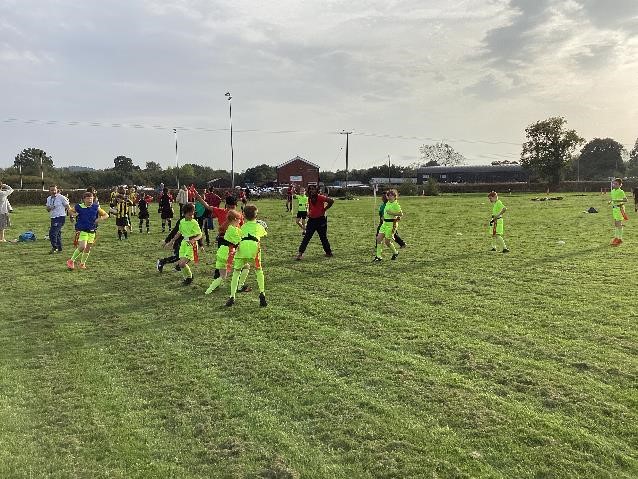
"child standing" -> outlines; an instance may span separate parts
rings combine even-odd
[[[384,212],[387,202],[388,202],[387,191],[384,191],[381,198],[382,202],[379,208],[379,224],[376,233],[377,236],[380,231],[381,227],[384,223]],[[394,240],[398,244],[401,249],[406,247],[406,244],[398,234],[399,233],[395,230]]]
[[[170,231],[171,227],[172,219],[174,215],[172,207],[173,198],[169,191],[167,187],[164,187],[161,194],[159,198],[159,212],[161,217],[162,225],[162,232],[166,232],[165,231],[166,222],[168,222],[168,227]]]
[[[612,183],[612,188],[610,192],[611,200],[609,203],[611,204],[615,230],[614,233],[614,237],[610,244],[613,246],[619,246],[623,241],[623,230],[624,226],[622,221],[628,219],[623,205],[628,201],[624,191],[621,189],[622,185],[622,179],[618,178],[615,178]]]
[[[302,229],[302,235],[305,235],[306,231],[306,222],[308,206],[308,198],[305,192],[305,187],[300,187],[298,194],[294,195],[294,197],[297,201],[298,205],[297,214],[296,224]]]
[[[137,216],[137,212],[138,200],[137,190],[135,186],[132,186],[129,190],[129,200],[130,200],[132,204],[131,209],[131,216]]]
[[[383,213],[383,224],[380,225],[376,240],[376,253],[373,261],[376,262],[382,261],[382,251],[384,242],[393,252],[391,259],[396,260],[399,254],[393,242],[397,227],[398,222],[403,213],[401,207],[398,202],[398,192],[394,188],[386,192],[387,201]]]
[[[92,192],[85,192],[83,196],[83,204],[76,204],[74,208],[71,212],[72,216],[77,216],[76,225],[76,229],[79,233],[78,240],[78,246],[71,257],[66,263],[67,267],[72,271],[75,267],[75,262],[81,254],[80,269],[86,269],[86,262],[90,253],[91,248],[95,242],[96,232],[99,223],[109,218],[109,216],[105,211],[100,208],[98,203],[94,202],[94,198]]]
[[[231,283],[230,297],[225,305],[229,307],[235,303],[235,299],[239,284],[243,285],[249,272],[251,263],[255,263],[255,270],[257,282],[260,291],[259,298],[261,307],[267,306],[265,294],[265,281],[261,261],[261,255],[260,242],[261,238],[267,235],[266,230],[262,224],[257,222],[256,218],[258,211],[256,206],[252,205],[248,205],[244,208],[245,222],[241,229],[241,237],[235,255],[233,263],[233,273]]]
[[[148,206],[152,200],[152,196],[148,195],[144,195],[143,193],[139,195],[138,205],[139,211],[138,219],[139,217],[139,232],[142,233],[143,221],[145,221],[146,225],[146,230],[147,234],[150,234],[150,230],[149,221],[150,216]]]
[[[241,214],[233,210],[228,211],[226,222],[220,226],[220,229],[224,229],[225,233],[223,237],[221,246],[219,246],[216,255],[216,261],[215,268],[219,271],[220,275],[212,281],[205,294],[209,294],[224,283],[233,263],[235,251],[242,238],[242,232],[240,228],[240,222],[242,218]]]
[[[497,251],[497,246],[501,248],[501,253],[509,253],[509,250],[506,245],[503,238],[504,232],[504,225],[503,216],[506,210],[506,208],[500,199],[498,199],[498,195],[495,191],[491,191],[488,195],[489,200],[492,204],[492,213],[490,223],[492,238],[492,246],[491,251]]]
[[[123,188],[116,197],[114,205],[115,210],[118,239],[122,241],[122,234],[124,239],[128,239],[128,229],[130,226],[130,219],[129,214],[132,203],[125,193]]]
[[[179,238],[183,238],[179,250],[179,260],[178,265],[182,272],[184,278],[183,285],[190,285],[193,280],[193,275],[188,263],[195,260],[196,250],[198,246],[198,240],[202,238],[202,233],[198,223],[194,218],[195,208],[192,203],[187,203],[183,209],[184,216],[179,223],[179,230],[169,243],[172,244]]]

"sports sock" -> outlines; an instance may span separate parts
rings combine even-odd
[[[397,254],[397,250],[396,247],[393,242],[390,242],[389,246],[393,253],[393,254]]]
[[[496,238],[497,243],[501,250],[507,249],[503,238],[501,235],[497,235]]]
[[[383,249],[382,243],[377,243],[376,250],[376,256],[380,258],[382,257],[382,247]]]
[[[242,288],[244,285],[250,270],[249,268],[243,268],[241,271],[241,275],[240,275],[238,284],[238,288]]]
[[[168,226],[169,230],[172,229],[172,224],[171,220],[168,220]]]
[[[121,241],[122,236],[122,232],[119,228],[118,231],[118,239],[120,239]]]
[[[81,259],[81,263],[85,264],[87,260],[90,253],[90,251],[86,251],[88,252],[83,252],[82,255]]]
[[[149,224],[149,220],[146,220],[146,229],[147,233],[149,232],[150,228]]]
[[[261,268],[255,270],[256,278],[260,293],[264,293],[265,291],[265,279],[263,270]]]
[[[625,228],[622,227],[618,228],[618,238],[622,240],[623,236],[623,233],[624,229]]]
[[[81,252],[79,248],[76,248],[76,249],[72,255],[71,259],[72,261],[76,261],[76,259],[80,256]]]
[[[182,276],[183,274],[184,278],[192,278],[192,272],[188,264],[187,264],[183,266],[181,272],[182,270]]]
[[[209,293],[213,291],[223,284],[225,282],[225,278],[223,278],[220,276],[212,281],[206,292]]]
[[[238,287],[238,285],[240,273],[238,270],[233,270],[233,273],[231,281],[231,286],[230,297],[235,298]]]
[[[214,272],[214,274],[213,278],[216,279],[220,277],[220,270],[216,268]]]

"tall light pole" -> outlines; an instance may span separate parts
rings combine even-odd
[[[233,137],[232,114],[232,97],[230,92],[226,92],[225,95],[229,103],[229,108],[230,130],[230,135],[231,157],[231,186],[234,191],[234,180],[235,182],[234,173],[234,160]]]
[[[44,184],[44,180],[43,161],[43,153],[44,152],[40,151],[40,162],[41,178],[41,182],[42,190],[45,191]]]
[[[179,190],[180,186],[179,175],[179,171],[178,150],[178,140],[177,129],[175,128],[172,130],[174,131],[175,141],[175,155],[176,167],[176,171],[177,189]]]
[[[348,196],[348,176],[349,154],[349,135],[352,134],[352,131],[348,131],[342,130],[343,131],[339,134],[345,134],[346,136],[346,153],[345,157],[346,159],[345,180],[345,197],[347,200]]]
[[[391,170],[390,155],[388,155],[388,182],[390,188],[391,186]]]

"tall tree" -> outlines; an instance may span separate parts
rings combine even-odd
[[[577,174],[580,179],[589,180],[594,180],[607,179],[608,177],[621,175],[625,172],[626,166],[623,160],[622,155],[625,150],[622,144],[610,138],[595,138],[584,145],[576,162]]]
[[[271,166],[263,164],[245,170],[243,180],[247,183],[252,183],[258,185],[260,185],[277,180],[277,171],[276,167]]]
[[[161,171],[162,169],[161,165],[158,163],[153,161],[149,161],[145,163],[145,170],[148,171]]]
[[[123,173],[132,172],[134,168],[133,161],[132,159],[122,155],[119,155],[114,160],[114,169],[118,171]]]
[[[629,160],[627,164],[627,174],[630,176],[638,176],[638,138],[629,154]]]
[[[462,164],[466,162],[466,158],[461,154],[455,151],[453,147],[445,143],[437,143],[433,145],[423,145],[419,148],[421,164],[425,164],[435,162],[441,166],[453,166]]]
[[[52,156],[47,155],[45,151],[37,148],[28,148],[25,149],[15,157],[14,164],[15,169],[22,167],[23,173],[28,174],[26,173],[33,174],[40,169],[41,160],[44,168],[49,169],[54,167]]]
[[[529,126],[525,129],[527,140],[522,146],[521,165],[542,180],[554,185],[560,182],[561,176],[574,151],[584,140],[573,130],[565,129],[566,121],[563,117],[552,117],[548,119],[537,122]]]

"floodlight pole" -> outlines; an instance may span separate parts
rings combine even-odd
[[[41,182],[42,190],[45,191],[44,185],[44,181],[43,162],[43,153],[41,150],[39,155],[40,157],[40,162],[41,178]]]
[[[346,161],[345,170],[345,197],[347,200],[348,196],[348,177],[349,155],[349,135],[352,134],[352,131],[348,131],[342,130],[343,131],[339,134],[345,134],[346,136],[346,153],[345,157]]]
[[[391,186],[391,170],[390,155],[388,155],[388,184],[390,188]]]
[[[178,149],[178,137],[177,130],[175,127],[173,130],[175,138],[175,155],[176,167],[176,171],[177,189],[179,190],[180,186],[179,175],[179,170]]]
[[[229,102],[229,108],[230,130],[230,135],[231,157],[231,187],[234,191],[235,182],[234,173],[234,160],[233,137],[232,113],[232,96],[230,92],[226,92],[225,95]]]

